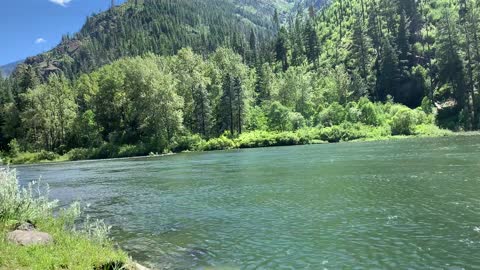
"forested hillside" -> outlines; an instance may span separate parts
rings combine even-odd
[[[157,0],[138,4],[134,1],[88,19],[81,32],[64,40],[58,48],[19,67],[11,79],[0,81],[2,112],[2,148],[9,153],[46,150],[53,155],[69,153],[70,158],[84,158],[126,156],[168,151],[201,150],[308,143],[319,141],[337,142],[358,139],[371,139],[396,135],[427,135],[444,134],[436,125],[454,130],[475,130],[479,125],[480,52],[478,41],[479,0],[450,1],[446,0],[334,0],[322,9],[324,1],[277,1],[271,2],[253,1],[177,1]],[[289,10],[295,16],[289,17],[282,13]],[[226,9],[234,15],[225,17]]]
[[[221,46],[231,47],[244,57],[249,35],[253,30],[260,41],[273,36],[274,31],[271,17],[275,8],[283,6],[279,4],[274,5],[260,2],[253,5],[241,6],[235,2],[220,0],[179,0],[175,1],[167,0],[147,0],[145,1],[129,1],[108,11],[89,17],[80,31],[72,36],[66,35],[58,46],[49,52],[27,59],[26,64],[34,67],[42,79],[47,78],[49,74],[61,71],[69,78],[74,78],[82,72],[88,72],[123,57],[141,55],[148,52],[164,55],[172,55],[184,47],[193,47],[196,52],[206,55]]]

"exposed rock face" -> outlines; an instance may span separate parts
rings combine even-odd
[[[16,231],[11,232],[7,234],[7,240],[12,243],[23,246],[36,245],[47,245],[53,243],[53,239],[49,234],[41,232],[33,231],[14,230]]]

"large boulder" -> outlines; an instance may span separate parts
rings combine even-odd
[[[12,243],[23,246],[36,245],[45,245],[52,244],[53,240],[52,236],[47,233],[42,232],[32,231],[14,230],[16,231],[11,232],[7,234],[7,240]]]

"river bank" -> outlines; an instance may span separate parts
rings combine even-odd
[[[237,149],[316,144],[321,144],[347,142],[391,140],[418,137],[437,137],[471,135],[475,135],[479,132],[457,132],[441,129],[434,125],[416,125],[410,135],[395,135],[387,128],[362,125],[340,125],[326,128],[314,128],[302,129],[291,132],[280,132],[256,131],[244,133],[236,137],[231,137],[224,135],[217,138],[206,140],[197,135],[185,136],[178,138],[160,154],[146,144],[130,145],[123,145],[105,144],[97,148],[81,148],[73,149],[62,155],[44,151],[34,153],[28,152],[19,152],[14,157],[6,155],[2,157],[3,163],[15,165],[58,162],[88,160],[99,160],[138,157],[155,157],[184,152],[196,152]]]
[[[25,188],[20,188],[15,170],[3,169],[0,172],[0,231],[0,270],[23,269],[35,270],[56,269],[84,270],[89,269],[99,270],[108,269],[144,270],[147,269],[137,264],[123,251],[116,247],[108,238],[109,227],[99,220],[92,221],[88,217],[80,223],[80,204],[75,203],[66,209],[57,209],[57,202],[48,200],[48,187],[44,187],[34,183]]]

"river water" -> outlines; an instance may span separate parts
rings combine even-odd
[[[78,162],[17,167],[22,184],[40,178],[50,185],[52,198],[59,199],[64,205],[76,200],[81,201],[90,217],[103,219],[112,227],[112,238],[137,260],[147,265],[163,269],[413,269],[480,269],[480,136],[434,139],[409,139],[394,141],[319,145],[181,154],[166,157],[118,160]]]

